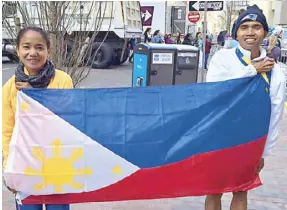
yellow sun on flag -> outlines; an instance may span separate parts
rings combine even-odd
[[[25,112],[27,112],[29,109],[29,104],[27,102],[23,101],[21,104],[21,109]]]
[[[75,189],[82,189],[83,185],[79,183],[74,181],[74,177],[77,175],[92,175],[92,170],[87,167],[78,170],[74,168],[73,163],[79,159],[84,157],[82,148],[74,148],[71,153],[68,159],[62,158],[62,150],[63,146],[60,140],[57,139],[52,142],[52,147],[53,155],[51,159],[46,157],[42,148],[36,148],[38,147],[33,148],[33,157],[42,162],[42,167],[40,170],[34,169],[31,167],[27,167],[23,174],[35,176],[36,175],[42,176],[43,182],[35,185],[34,188],[37,191],[43,189],[49,185],[53,185],[56,193],[64,192],[62,188],[65,185],[69,185]]]

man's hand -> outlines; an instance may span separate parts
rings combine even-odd
[[[261,61],[255,62],[252,64],[255,68],[258,73],[268,72],[269,71],[274,67],[275,61],[273,58],[266,57],[265,59]]]
[[[24,88],[32,88],[32,86],[27,82],[16,82],[16,89],[20,91],[21,90]]]
[[[12,189],[6,185],[6,183],[4,179],[3,178],[3,183],[9,191],[13,193],[14,194],[18,193],[17,192],[16,190]]]
[[[264,158],[261,158],[259,163],[258,166],[257,173],[258,175],[263,168],[264,166]]]

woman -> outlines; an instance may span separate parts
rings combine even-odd
[[[149,27],[145,30],[144,35],[144,43],[150,42],[151,40],[150,36],[151,28]]]
[[[17,91],[20,91],[24,88],[73,88],[72,78],[69,75],[62,71],[55,69],[53,64],[48,58],[50,51],[50,41],[47,34],[43,29],[36,27],[28,27],[20,30],[16,41],[17,53],[21,62],[20,63],[17,68],[14,75],[7,81],[2,90],[2,150],[4,158],[3,167],[5,168],[7,159],[9,154],[9,146],[15,123],[16,101]],[[43,205],[20,205],[16,204],[16,210],[43,210]],[[46,210],[69,210],[69,205],[63,205],[46,205]],[[13,189],[7,188],[13,193],[17,192]]]
[[[192,40],[192,37],[190,33],[187,33],[186,36],[185,36],[183,41],[182,44],[187,45],[193,45],[194,44]]]
[[[201,32],[197,32],[196,35],[195,45],[201,52],[203,50],[203,46],[202,33]]]
[[[181,44],[182,43],[181,38],[181,33],[177,32],[176,39],[176,44]]]
[[[171,38],[171,34],[167,34],[164,39],[165,39],[165,44],[174,44],[174,43]]]
[[[161,39],[161,34],[160,30],[156,30],[154,33],[154,35],[151,40],[152,43],[163,43],[164,42],[162,38]]]

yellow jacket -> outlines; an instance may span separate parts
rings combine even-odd
[[[15,75],[13,75],[5,84],[2,89],[2,150],[4,158],[3,167],[4,169],[5,167],[9,152],[9,146],[13,131],[15,122],[16,102],[17,91],[15,83]],[[63,89],[67,88],[68,89],[73,88],[73,84],[72,80],[70,76],[64,72],[60,70],[56,70],[56,72],[55,76],[50,82],[47,88],[59,89]],[[28,72],[25,68],[25,73],[28,74]]]

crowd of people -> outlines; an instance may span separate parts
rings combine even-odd
[[[172,44],[179,44],[195,46],[199,49],[202,54],[203,50],[203,43],[202,32],[197,32],[195,36],[190,33],[184,34],[178,32],[174,39],[171,33],[168,33],[163,36],[160,30],[157,30],[152,33],[152,28],[148,27],[145,31],[143,35],[143,40],[140,42],[149,43]],[[238,41],[232,38],[232,34],[230,34],[226,31],[221,31],[224,32],[220,34],[216,33],[214,37],[213,34],[206,35],[205,48],[205,60],[204,67],[207,71],[208,67],[207,63],[208,64],[211,58],[215,52],[222,48],[229,49],[238,47]],[[267,52],[269,57],[274,58],[275,62],[278,62],[281,57],[281,41],[283,34],[283,28],[280,26],[273,28],[269,28],[269,34],[265,40],[263,41],[262,46]],[[133,51],[133,49],[137,43],[136,39],[131,39],[128,45],[130,50]],[[217,46],[211,53],[211,49],[214,44],[212,41],[216,38]],[[129,61],[132,62],[133,56],[132,52]],[[239,15],[245,12],[245,10],[240,10]]]
[[[145,43],[149,43],[170,44],[178,44],[189,45],[197,47],[202,53],[203,49],[203,43],[202,34],[201,32],[197,32],[195,36],[191,36],[193,35],[191,33],[187,33],[186,35],[183,34],[178,32],[174,39],[171,33],[168,33],[163,36],[163,35],[160,30],[156,30],[153,34],[150,27],[149,26],[145,31],[143,35],[143,39],[142,42]],[[212,43],[213,36],[212,34],[210,35],[206,35],[205,52],[205,69],[207,69],[207,63],[211,48],[213,44]],[[128,43],[128,46],[131,51],[133,51],[134,47],[136,46],[138,42],[137,40],[132,38]],[[128,61],[132,63],[133,54],[132,52]]]

